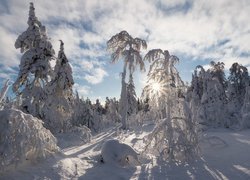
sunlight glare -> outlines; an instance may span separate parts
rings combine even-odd
[[[154,82],[153,84],[152,82],[152,90],[155,92],[159,92],[161,88],[161,86],[158,82]]]

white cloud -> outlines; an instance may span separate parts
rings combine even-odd
[[[0,78],[7,80],[5,79],[10,79],[10,78],[9,74],[4,73],[0,73]]]
[[[85,75],[84,79],[88,81],[89,83],[93,84],[97,84],[103,81],[103,78],[106,76],[108,76],[108,73],[104,70],[101,68],[96,68],[92,70],[89,74]]]
[[[85,85],[81,85],[77,83],[75,83],[73,89],[78,92],[80,96],[87,96],[91,94],[92,92],[90,87]]]
[[[18,65],[20,61],[18,58],[18,50],[15,49],[14,44],[15,40],[15,36],[11,33],[10,34],[7,30],[0,26],[0,32],[1,36],[0,41],[0,64],[5,66],[8,67],[14,67]]]
[[[101,63],[101,59],[107,55],[105,50],[106,42],[110,37],[122,30],[126,30],[134,37],[139,37],[147,40],[148,46],[148,50],[154,48],[168,49],[171,54],[181,55],[192,63],[199,64],[201,60],[207,60],[224,61],[227,70],[235,60],[243,65],[250,66],[249,57],[242,57],[241,53],[250,53],[250,25],[249,21],[250,11],[250,1],[242,0],[233,1],[225,0],[201,0],[197,1],[189,0],[158,0],[160,1],[146,0],[131,1],[123,0],[107,0],[103,1],[95,0],[87,0],[71,1],[65,0],[43,1],[35,0],[36,15],[43,24],[47,27],[48,33],[52,40],[55,50],[59,51],[59,44],[58,40],[61,39],[65,42],[65,51],[69,60],[73,65],[74,74],[77,80],[84,79],[93,84],[102,82],[108,74]],[[0,13],[0,32],[1,36],[0,41],[0,64],[6,67],[17,67],[19,63],[20,59],[17,58],[18,52],[14,47],[14,42],[18,35],[24,31],[27,27],[28,12],[29,0],[19,1],[11,0],[6,2],[8,3],[8,10]],[[0,9],[7,9],[1,5]]]

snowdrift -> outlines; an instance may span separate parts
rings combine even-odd
[[[45,158],[50,155],[54,153],[59,151],[56,138],[52,135],[50,131],[43,127],[43,122],[36,118],[31,115],[26,114],[19,110],[15,109],[8,109],[0,111],[0,121],[1,119],[0,128],[0,163],[0,172],[12,167],[15,167],[20,164],[23,164],[28,161],[33,162],[37,160]]]

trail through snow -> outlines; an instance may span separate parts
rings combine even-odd
[[[188,164],[183,164],[160,162],[154,157],[149,155],[140,157],[141,166],[124,167],[114,166],[100,162],[100,153],[102,145],[105,141],[111,138],[115,138],[131,146],[142,154],[143,141],[143,137],[153,129],[154,124],[148,124],[137,130],[122,132],[118,131],[117,128],[112,128],[94,136],[91,142],[83,145],[72,146],[62,149],[62,152],[49,159],[29,165],[12,170],[0,175],[0,179],[7,180],[19,180],[23,179],[27,180],[32,179],[38,180],[43,179],[72,179],[95,180],[139,179],[150,179],[161,180],[172,179],[176,180],[181,179],[212,179],[225,180],[230,179],[245,180],[250,179],[250,130],[240,131],[233,131],[222,129],[212,130],[205,132],[201,140],[201,159]],[[61,147],[66,147],[64,143]]]

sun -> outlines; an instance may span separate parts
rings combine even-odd
[[[161,84],[157,82],[153,82],[152,85],[152,87],[151,87],[154,93],[157,93],[161,91]]]

